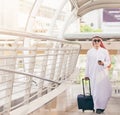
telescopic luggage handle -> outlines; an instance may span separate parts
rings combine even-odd
[[[82,82],[83,90],[83,94],[85,97],[85,88],[84,81],[88,81],[89,83],[89,91],[91,96],[91,90],[90,79],[88,79],[82,78]]]

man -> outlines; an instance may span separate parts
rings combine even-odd
[[[112,90],[110,82],[108,78],[108,74],[107,70],[110,65],[111,61],[110,62],[110,58],[107,48],[106,50],[103,44],[102,39],[102,38],[98,36],[96,36],[92,38],[92,43],[93,47],[89,50],[88,50],[87,54],[86,69],[86,79],[88,79],[88,76],[91,82],[91,92],[93,97],[94,105],[94,109],[95,109],[97,114],[99,114],[103,113],[107,105],[107,103],[111,95]]]

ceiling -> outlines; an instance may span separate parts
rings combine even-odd
[[[77,16],[78,18],[81,17],[87,13],[93,10],[104,8],[120,8],[120,0],[70,0],[73,6],[73,8],[76,8],[77,10]],[[105,41],[120,41],[120,35],[119,33],[115,34],[117,33],[84,33],[86,34],[82,33],[80,35],[78,34],[70,34],[63,36],[66,38],[64,39],[73,40],[77,40],[82,41],[92,39],[90,38],[94,36],[94,34],[95,34],[99,35],[104,38]]]
[[[105,8],[120,8],[120,0],[71,0],[72,2],[73,4],[74,2],[73,6],[77,8],[77,15],[80,17],[89,12],[96,9]]]

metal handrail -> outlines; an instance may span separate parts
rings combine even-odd
[[[21,31],[14,31],[16,30],[12,31],[13,30],[0,29],[0,34],[7,35],[17,36],[21,37],[25,37],[37,39],[41,40],[39,39],[43,40],[47,41],[47,40],[59,42],[62,42],[70,44],[77,44],[81,46],[80,43],[73,41],[64,40],[56,39],[50,36],[48,36],[40,35],[36,33],[32,33]]]
[[[7,113],[19,110],[25,105],[26,106],[32,103],[34,103],[45,95],[49,95],[50,94],[54,91],[56,91],[56,96],[60,91],[55,90],[60,87],[64,84],[62,84],[74,71],[75,66],[77,62],[77,59],[79,55],[81,47],[80,43],[76,42],[75,42],[53,38],[49,36],[44,36],[37,34],[24,32],[20,31],[8,30],[0,29],[0,35],[4,35],[7,40],[1,37],[0,38],[1,42],[0,47],[0,76],[1,74],[0,83],[0,89],[1,87],[0,97],[5,97],[4,99],[0,100],[0,114],[2,114],[6,111],[8,112]],[[1,90],[4,89],[6,90]],[[50,99],[52,98],[51,96]]]
[[[59,86],[61,83],[62,82],[57,82],[52,80],[40,77],[29,73],[19,71],[8,69],[0,68],[0,71],[8,72],[15,73],[28,76],[32,77],[46,81],[58,84]]]

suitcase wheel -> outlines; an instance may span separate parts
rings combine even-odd
[[[84,112],[84,109],[82,109],[82,112]]]

